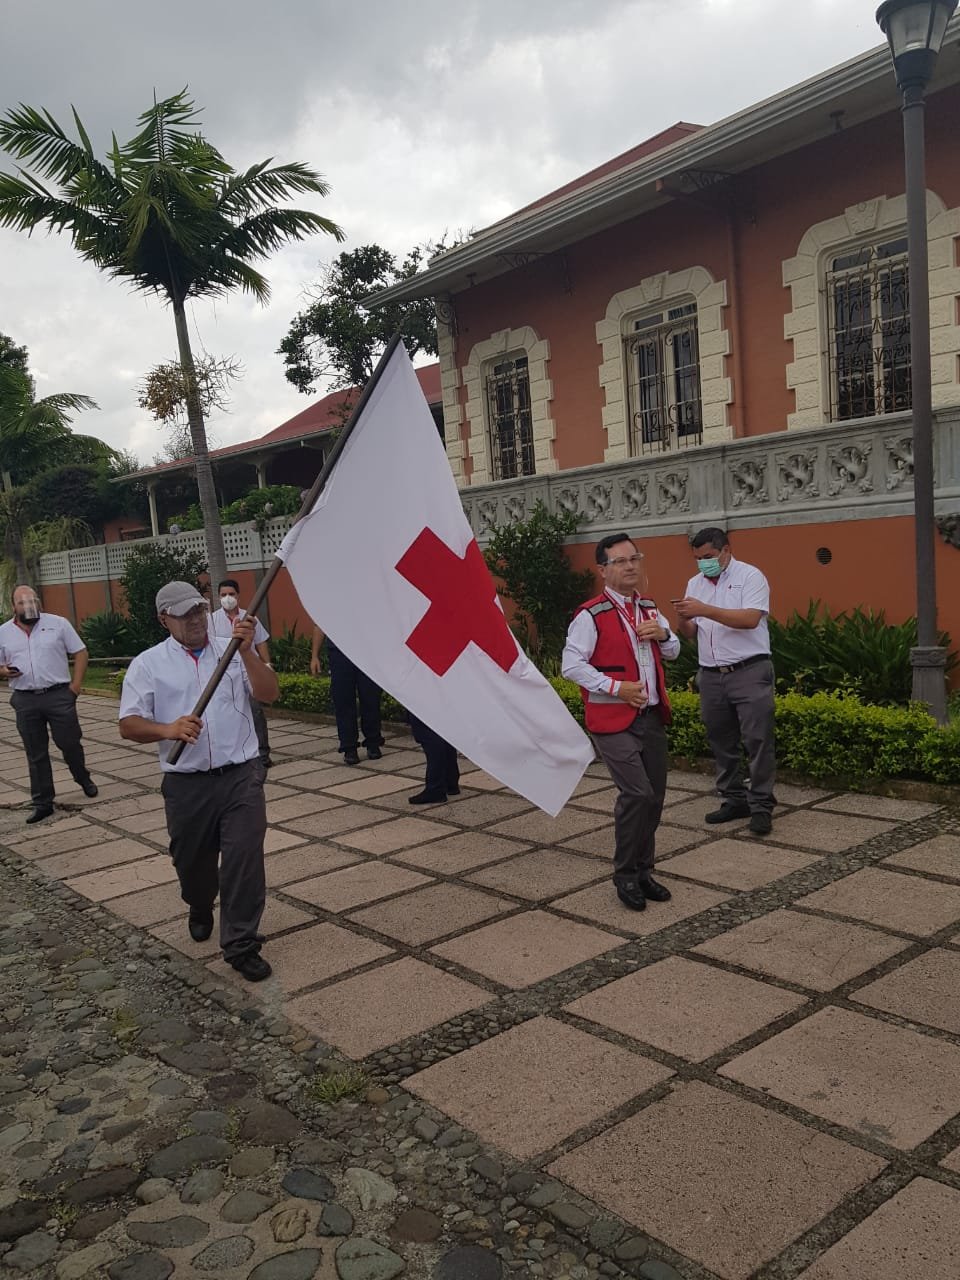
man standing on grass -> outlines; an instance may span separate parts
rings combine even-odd
[[[580,685],[585,707],[585,725],[619,792],[614,811],[616,841],[613,880],[620,901],[632,910],[644,910],[648,901],[663,902],[671,898],[670,890],[652,878],[656,832],[662,813],[668,766],[666,730],[671,715],[664,677],[663,659],[673,660],[681,645],[653,601],[637,590],[644,587],[643,557],[627,533],[606,536],[596,547],[596,557],[605,590],[581,606],[570,625],[562,658],[562,675]]]
[[[769,584],[760,569],[735,559],[725,531],[710,526],[699,531],[690,542],[699,572],[688,582],[684,599],[675,602],[680,634],[697,639],[700,666],[698,680],[701,714],[716,766],[716,787],[721,801],[720,808],[706,815],[705,822],[714,825],[748,817],[751,834],[764,835],[771,833],[776,765],[774,743],[774,676],[767,620],[770,600]],[[743,755],[746,751],[749,769],[749,792],[744,783]]]
[[[256,619],[249,615],[235,623],[232,633],[241,643],[201,718],[192,711],[229,643],[209,636],[207,603],[193,585],[177,581],[166,584],[156,595],[156,610],[169,638],[135,657],[123,681],[119,717],[120,735],[127,740],[158,745],[170,849],[184,901],[189,905],[188,931],[195,942],[205,941],[212,934],[214,901],[220,895],[220,942],[225,960],[244,978],[254,983],[269,977],[272,967],[262,958],[259,928],[265,902],[264,841],[266,830],[264,775],[250,711],[250,697],[271,704],[280,693],[276,676],[254,650]],[[170,742],[187,744],[175,765],[169,761]]]
[[[89,774],[82,744],[82,733],[76,708],[88,662],[88,650],[72,625],[63,617],[41,611],[39,599],[31,586],[18,585],[12,593],[14,616],[0,628],[0,677],[10,680],[11,702],[28,763],[33,809],[25,821],[31,825],[53,814],[55,793],[49,750],[48,730],[77,784],[89,798],[99,793]],[[72,679],[68,658],[73,657]]]

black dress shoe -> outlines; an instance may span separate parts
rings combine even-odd
[[[447,796],[457,796],[461,794],[461,788],[457,785],[447,785]]]
[[[188,918],[188,928],[191,938],[198,943],[206,941],[212,934],[214,920],[212,908],[208,909],[191,909]]]
[[[39,822],[52,815],[54,811],[52,805],[48,806],[37,806],[26,819],[26,824],[31,824]]]
[[[430,804],[445,803],[447,798],[446,793],[430,792],[425,790],[408,798],[408,803],[415,805],[425,805]]]
[[[646,897],[639,884],[623,885],[615,885],[618,897],[623,904],[633,910],[640,911],[644,910],[646,906]]]
[[[765,835],[770,834],[772,827],[772,816],[763,810],[752,813],[748,829],[752,834],[761,835]]]
[[[655,902],[665,902],[671,900],[672,894],[666,887],[650,878],[646,878],[639,882],[642,892],[646,899]]]
[[[382,758],[382,750],[377,746],[372,746],[367,748],[366,753],[368,760],[378,760]]]
[[[265,770],[269,769],[273,767],[273,763],[272,759],[268,756],[264,757],[261,757],[260,762],[262,766]]]
[[[88,778],[81,786],[83,791],[86,796],[92,798],[97,796],[99,792],[98,786],[94,783],[92,779]]]
[[[749,806],[746,802],[732,803],[721,803],[720,808],[705,815],[705,822],[709,824],[720,824],[750,816]]]
[[[253,983],[263,981],[272,974],[272,969],[269,963],[257,952],[251,952],[235,961],[230,962],[233,968],[246,980]]]
[[[359,764],[359,755],[356,748],[352,748],[344,751],[344,763],[347,765],[355,765]]]

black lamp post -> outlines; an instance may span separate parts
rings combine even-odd
[[[902,91],[906,190],[910,319],[912,412],[918,644],[911,652],[913,701],[925,703],[940,723],[946,722],[945,650],[938,645],[935,566],[934,499],[928,261],[924,139],[925,90],[932,74],[949,19],[957,8],[958,0],[885,0],[875,16],[890,45],[898,86]]]

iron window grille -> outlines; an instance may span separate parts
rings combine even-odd
[[[486,389],[490,430],[492,471],[494,479],[505,479],[535,474],[535,463],[528,360],[527,356],[516,356],[503,359],[493,365],[486,379]]]
[[[876,416],[912,408],[910,357],[909,284],[906,238],[902,238],[878,245],[866,245],[833,258],[825,280],[831,421]]]
[[[631,331],[625,339],[628,402],[630,417],[630,448],[632,456],[662,452],[702,443],[703,426],[699,358],[697,305],[689,302],[633,321]]]

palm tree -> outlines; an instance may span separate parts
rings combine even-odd
[[[188,397],[188,415],[211,574],[214,581],[226,576],[224,547],[184,304],[191,298],[222,296],[238,288],[265,303],[270,295],[267,280],[252,266],[288,242],[319,232],[343,239],[338,225],[314,212],[278,206],[275,202],[304,191],[325,197],[329,188],[320,175],[298,162],[272,167],[269,159],[239,173],[194,129],[198,114],[186,90],[155,104],[139,117],[140,132],[122,146],[115,137],[104,161],[98,159],[76,110],[73,115],[79,141],[72,140],[49,113],[23,105],[0,116],[0,144],[19,159],[33,162],[35,173],[0,174],[0,224],[29,232],[40,226],[68,234],[80,256],[140,291],[162,295],[171,306]]]

